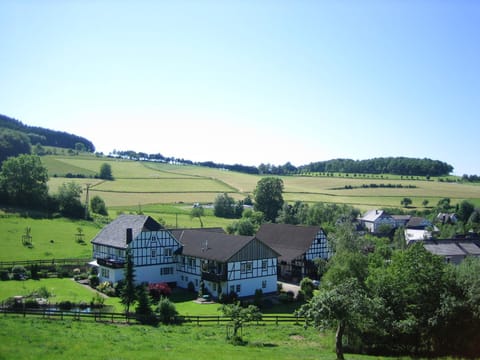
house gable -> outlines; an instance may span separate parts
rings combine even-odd
[[[300,226],[285,224],[263,224],[260,228],[256,235],[257,238],[269,246],[281,255],[280,258],[281,261],[287,262],[308,255],[313,258],[318,257],[322,257],[321,253],[326,257],[330,256],[329,248],[325,233],[321,227],[317,226]]]

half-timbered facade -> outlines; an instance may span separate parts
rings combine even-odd
[[[286,224],[263,224],[256,234],[256,238],[268,245],[280,254],[278,270],[278,276],[286,280],[291,280],[298,281],[303,277],[308,276],[313,279],[317,279],[317,272],[313,261],[318,258],[326,259],[330,258],[332,254],[332,250],[328,243],[326,235],[322,228],[318,226],[298,226]]]
[[[277,258],[279,254],[268,246],[254,237],[229,235],[224,233],[202,230],[173,230],[174,237],[182,244],[182,252],[178,255],[177,268],[177,278],[179,286],[186,288],[193,286],[197,291],[202,281],[205,287],[212,296],[218,297],[220,293],[228,294],[235,293],[240,297],[253,296],[258,288],[265,294],[276,292],[277,274]]]
[[[97,265],[100,281],[117,282],[123,278],[123,272],[127,249],[130,249],[135,269],[135,278],[137,283],[146,282],[165,282],[176,283],[175,268],[176,255],[181,247],[170,231],[165,229],[149,216],[137,215],[121,215],[106,227],[92,240],[93,248],[93,255]]]
[[[218,297],[220,293],[229,294],[234,292],[240,297],[254,296],[256,289],[261,289],[264,294],[277,292],[277,263],[278,253],[255,237],[227,235],[222,229],[182,230],[167,230],[150,217],[141,215],[121,215],[107,226],[92,240],[94,261],[92,264],[98,267],[100,281],[118,282],[124,278],[124,270],[127,250],[131,252],[135,271],[135,281],[153,283],[166,282],[184,288],[194,287],[198,292],[202,280],[205,287],[212,296]]]

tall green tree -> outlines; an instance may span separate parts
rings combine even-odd
[[[9,157],[13,157],[17,156],[21,154],[30,154],[31,150],[31,145],[30,140],[28,136],[21,132],[4,128],[0,128],[0,164]]]
[[[229,218],[238,218],[242,216],[243,207],[240,202],[240,208],[233,198],[226,193],[220,194],[215,198],[214,203],[214,215],[218,217]]]
[[[125,310],[128,315],[130,307],[137,299],[137,295],[135,285],[135,272],[133,258],[132,254],[130,249],[126,249],[126,254],[124,270],[124,278],[125,284],[121,292],[121,303],[125,306]]]
[[[105,202],[100,196],[96,195],[90,200],[90,206],[93,212],[102,215],[106,216],[109,214],[108,213]]]
[[[432,320],[440,307],[441,299],[445,291],[444,274],[446,264],[441,257],[434,255],[427,251],[421,243],[416,243],[403,251],[395,251],[390,261],[384,263],[375,270],[370,270],[366,283],[371,295],[382,299],[386,310],[386,315],[379,326],[383,328],[383,338],[377,339],[380,343],[389,344],[391,351],[414,353],[431,350],[433,346],[434,332]]]
[[[328,329],[336,329],[335,342],[335,349],[338,360],[344,360],[344,356],[343,337],[347,330],[362,328],[367,326],[370,322],[370,316],[375,307],[375,305],[367,295],[356,279],[352,278],[348,278],[341,282],[330,288],[323,288],[307,303],[302,306],[296,313],[296,314],[305,318],[307,324],[315,327],[321,330]]]
[[[99,178],[101,179],[108,180],[113,180],[113,177],[111,165],[107,163],[103,163],[100,168]]]
[[[59,206],[59,210],[62,215],[67,217],[74,218],[82,218],[85,213],[85,208],[81,201],[82,188],[78,183],[72,182],[67,183],[63,183],[60,187],[56,196]]]
[[[267,221],[275,222],[279,212],[284,204],[283,193],[284,184],[282,179],[274,177],[265,177],[258,181],[256,188],[254,190],[255,206],[255,210],[260,211],[264,214],[266,222]]]
[[[474,204],[469,201],[465,200],[464,200],[458,205],[458,209],[456,213],[460,221],[467,223],[472,213],[474,212],[475,208]]]
[[[137,289],[137,305],[135,309],[136,318],[143,324],[149,324],[154,325],[158,323],[157,319],[153,311],[147,291],[145,285],[140,285]]]
[[[17,157],[11,157],[3,162],[0,174],[0,188],[7,203],[16,206],[21,206],[38,207],[43,206],[48,197],[48,189],[47,185],[48,177],[47,169],[43,166],[39,157],[34,155],[26,155],[24,154]]]

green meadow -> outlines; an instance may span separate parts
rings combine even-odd
[[[117,210],[153,204],[190,204],[194,203],[211,204],[219,193],[227,193],[236,199],[242,199],[251,194],[261,176],[204,167],[100,158],[93,156],[52,156],[42,157],[42,161],[48,167],[51,178],[49,182],[50,190],[54,193],[63,182],[72,181],[80,183],[84,188],[89,184],[91,195],[98,195],[104,199],[108,207]],[[433,206],[442,198],[450,198],[453,205],[466,199],[480,206],[480,186],[476,184],[465,184],[454,182],[445,182],[447,178],[454,181],[454,177],[427,180],[420,177],[403,177],[395,175],[373,175],[335,174],[335,176],[321,176],[321,174],[311,174],[311,176],[285,176],[281,177],[284,182],[284,199],[290,203],[298,200],[311,203],[318,202],[330,202],[350,204],[364,210],[379,207],[401,207],[400,202],[405,196],[413,199],[412,207],[422,209],[424,200],[428,200],[428,206]],[[114,181],[102,181],[93,178],[77,179],[68,179],[63,177],[67,173],[83,174],[87,177],[93,176],[104,162],[111,164]],[[377,188],[363,186],[375,184]]]

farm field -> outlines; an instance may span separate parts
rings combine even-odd
[[[97,179],[67,179],[59,176],[51,178],[49,182],[50,189],[53,193],[63,182],[74,181],[83,185],[90,184],[90,194],[102,196],[108,206],[119,210],[133,206],[152,204],[191,204],[197,202],[204,204],[212,203],[217,195],[225,192],[238,200],[252,194],[255,187],[261,176],[196,166],[120,160],[90,156],[52,156],[41,157],[50,174],[80,173],[89,176],[99,171],[101,164],[106,162],[111,165],[115,181],[101,181]],[[284,182],[284,200],[291,202],[298,200],[306,202],[332,202],[350,204],[364,210],[379,207],[400,207],[400,202],[403,197],[411,197],[413,207],[421,208],[423,200],[428,200],[431,207],[441,199],[448,197],[455,204],[466,199],[480,206],[480,187],[476,184],[466,184],[443,182],[432,179],[428,181],[422,178],[408,179],[393,175],[352,176],[345,173],[340,176],[285,176],[281,177]],[[371,184],[376,184],[376,188],[365,188]]]

